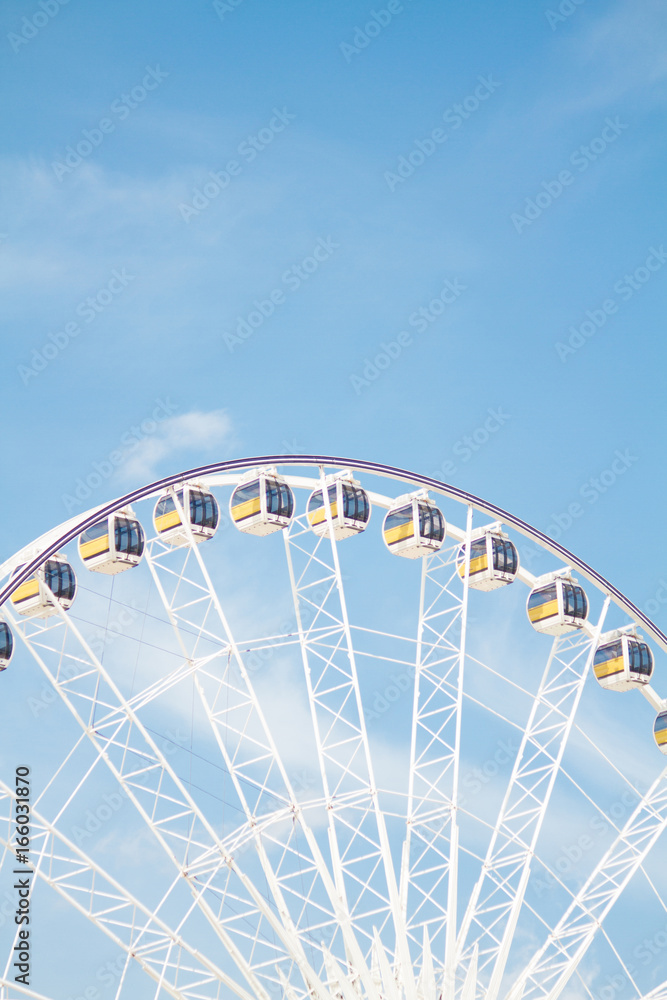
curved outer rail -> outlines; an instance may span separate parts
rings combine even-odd
[[[0,607],[4,604],[12,591],[37,570],[48,557],[103,517],[135,502],[148,497],[171,486],[221,473],[241,472],[260,466],[322,466],[368,473],[405,482],[414,487],[428,489],[465,504],[513,528],[568,564],[598,588],[639,624],[663,650],[667,653],[667,636],[638,608],[607,580],[567,549],[536,528],[505,510],[459,488],[419,474],[377,463],[331,456],[311,455],[268,455],[220,462],[198,467],[161,479],[71,519],[42,536],[24,549],[33,549],[43,541],[43,547],[0,590]],[[0,574],[7,571],[11,564],[6,561],[0,569]]]

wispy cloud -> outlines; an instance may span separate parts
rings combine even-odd
[[[141,440],[128,451],[126,459],[116,475],[124,481],[135,480],[149,481],[154,478],[157,467],[165,460],[190,451],[198,455],[215,450],[226,454],[232,445],[234,435],[231,418],[221,409],[207,412],[194,411],[169,418],[159,425],[154,434]]]
[[[636,106],[652,106],[665,100],[667,92],[658,85],[667,81],[667,52],[664,41],[667,25],[667,7],[658,0],[638,4],[622,0],[600,16],[588,21],[582,29],[574,35],[570,44],[574,62],[579,65],[573,77],[579,80],[577,96],[567,104],[570,111],[585,112],[611,108],[615,103],[631,97]],[[590,90],[582,92],[580,74],[588,69],[593,70]]]

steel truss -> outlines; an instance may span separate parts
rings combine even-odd
[[[401,882],[402,897],[408,930],[413,937],[421,930],[430,950],[445,949],[444,987],[448,996],[453,995],[456,959],[458,827],[456,811],[458,807],[458,770],[466,638],[469,568],[469,544],[467,548],[462,591],[456,564],[458,543],[423,561],[415,677],[408,807]],[[466,539],[469,543],[473,512],[468,508]]]
[[[577,973],[604,920],[641,867],[667,824],[667,771],[658,777],[560,917],[520,970],[510,959],[519,921],[527,913],[526,892],[597,642],[614,595],[609,587],[595,626],[553,641],[538,687],[522,691],[531,703],[502,802],[487,841],[471,896],[460,900],[459,871],[462,856],[460,783],[461,735],[469,664],[469,543],[462,576],[457,569],[458,546],[472,537],[474,504],[468,502],[465,529],[451,525],[443,549],[422,561],[418,621],[395,658],[413,675],[409,775],[402,808],[403,836],[396,842],[397,811],[388,809],[386,792],[378,786],[359,673],[373,636],[357,622],[346,589],[322,463],[313,479],[292,478],[293,488],[322,488],[328,531],[322,538],[311,531],[305,515],[297,515],[283,534],[295,626],[290,632],[238,640],[232,633],[233,609],[223,606],[210,562],[215,550],[194,541],[176,548],[150,536],[144,556],[176,654],[167,670],[129,694],[62,607],[52,618],[19,620],[6,604],[2,613],[78,726],[89,756],[75,786],[60,789],[62,802],[52,817],[33,811],[36,882],[49,887],[117,945],[161,995],[186,1000],[215,1000],[231,994],[246,1000],[477,1000],[556,1000]],[[61,818],[95,771],[109,774],[133,807],[172,878],[157,903],[148,905],[63,832]],[[304,789],[286,762],[264,710],[247,659],[257,651],[300,659],[312,727],[317,777]],[[187,687],[196,694],[199,744],[220,761],[218,793],[224,804],[211,811],[191,782],[183,777],[150,726],[152,708]],[[205,954],[191,942],[195,927],[204,927],[217,945]],[[12,790],[0,783],[0,820],[12,821]],[[0,979],[0,997],[40,995]],[[389,508],[393,498],[371,493],[374,505]],[[649,994],[650,1000],[666,1000],[664,985]],[[178,906],[183,914],[176,926],[172,915]],[[648,688],[649,701],[662,704]]]
[[[537,952],[508,995],[511,1000],[520,996],[530,1000],[539,997],[557,1000],[586,953],[603,922],[667,826],[667,767],[641,799],[625,825],[598,863],[548,938]]]
[[[459,933],[460,948],[469,959],[475,952],[479,977],[484,970],[491,969],[490,978],[484,989],[486,1000],[496,1000],[505,971],[510,948],[521,910],[539,836],[601,630],[610,604],[607,598],[593,635],[579,633],[554,639],[542,679],[529,716],[495,828],[491,837],[482,871],[471,896]]]

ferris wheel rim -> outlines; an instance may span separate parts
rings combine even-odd
[[[267,456],[216,463],[177,474],[147,485],[108,504],[99,506],[72,518],[41,539],[50,538],[49,544],[40,550],[35,558],[36,564],[28,563],[21,568],[22,579],[41,564],[61,546],[73,540],[88,526],[136,501],[146,500],[167,488],[195,482],[212,487],[232,484],[235,473],[268,465],[309,467],[320,466],[319,473],[323,484],[325,480],[325,466],[382,476],[417,487],[430,489],[458,502],[467,504],[469,524],[466,537],[471,538],[470,534],[473,508],[518,530],[583,573],[582,564],[576,557],[544,535],[501,509],[459,489],[429,478],[391,467],[361,461],[320,456],[284,456]],[[639,619],[641,613],[620,595],[624,603],[620,607],[635,609],[634,617]],[[18,574],[12,577],[10,591],[19,586],[20,580]],[[303,535],[311,537],[303,514]],[[215,475],[222,473],[230,474],[227,478],[215,480]],[[305,488],[308,481],[299,479],[298,485]],[[196,555],[199,551],[193,544],[192,551]],[[460,656],[466,656],[462,646]],[[593,574],[598,579],[604,579],[597,574]],[[562,769],[560,761],[556,767]],[[33,545],[39,545],[40,538]]]
[[[667,635],[640,609],[609,581],[583,560],[544,532],[508,511],[461,488],[405,469],[365,460],[326,455],[288,455],[280,454],[226,460],[192,468],[157,480],[69,519],[23,547],[22,551],[38,544],[42,537],[50,539],[37,555],[27,561],[0,589],[0,609],[14,589],[30,577],[59,548],[78,537],[82,530],[122,508],[179,484],[223,473],[232,473],[263,466],[329,466],[401,480],[407,484],[435,491],[448,498],[471,507],[511,527],[580,573],[626,613],[644,627],[654,641],[667,653]],[[67,528],[61,534],[53,535],[62,527]],[[7,570],[8,564],[6,560],[0,571]]]

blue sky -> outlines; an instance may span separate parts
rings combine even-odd
[[[220,457],[294,450],[360,456],[433,474],[449,461],[442,475],[546,528],[575,501],[583,512],[560,538],[643,604],[659,586],[665,543],[655,529],[662,516],[664,437],[661,417],[663,392],[664,196],[665,9],[659,2],[619,3],[550,3],[382,4],[285,2],[115,4],[67,2],[54,13],[9,0],[0,13],[4,68],[2,236],[5,456],[22,503],[5,490],[2,541],[4,553],[65,517],[64,496],[164,400],[171,400],[173,421],[130,464],[95,490],[96,503],[152,476]],[[618,449],[633,459],[596,503],[581,497],[585,483],[610,467]],[[464,291],[426,324],[410,325],[410,316],[437,298],[448,280]],[[401,352],[375,380],[353,381],[403,331]],[[246,341],[236,335],[238,324],[274,293],[279,300]],[[570,354],[557,351],[588,318],[587,309],[605,321]],[[195,412],[210,430],[182,435],[178,421]],[[29,371],[51,336],[61,338],[42,371]],[[332,248],[308,275],[301,266],[321,241]],[[185,221],[184,210],[208,182],[209,203]],[[210,177],[233,160],[238,168],[223,191]],[[509,416],[484,442],[489,406]],[[84,139],[82,160],[66,172],[57,165]],[[398,183],[390,178],[412,156],[413,172]],[[541,192],[532,222],[517,223]],[[458,444],[477,431],[478,451]],[[641,269],[633,290],[623,279]],[[83,303],[101,296],[96,314]]]
[[[658,0],[516,0],[512,3],[399,0],[165,2],[5,0],[0,11],[3,81],[0,215],[5,489],[0,500],[0,560],[70,515],[172,472],[220,459],[275,453],[322,453],[378,461],[441,478],[514,512],[579,554],[667,629],[664,396],[667,229],[664,194],[667,8]],[[603,707],[591,696],[586,708],[597,732],[607,725]],[[642,700],[632,716],[645,725],[650,713]]]

